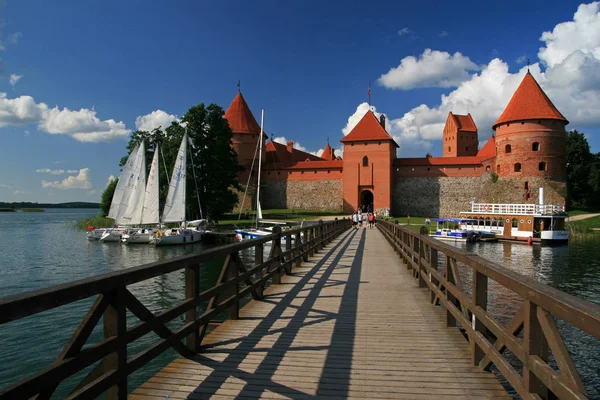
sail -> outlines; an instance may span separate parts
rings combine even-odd
[[[134,175],[130,182],[131,192],[127,204],[123,204],[124,208],[123,212],[119,219],[118,224],[135,225],[141,224],[142,216],[142,209],[145,195],[146,185],[146,167],[145,144],[142,142],[138,151],[138,157],[135,165],[134,166],[135,171],[131,171]]]
[[[159,223],[159,145],[156,144],[151,166],[147,181],[142,212],[142,217],[141,224],[154,224]]]
[[[119,210],[121,205],[121,200],[123,196],[125,190],[127,178],[126,177],[130,176],[133,167],[138,153],[139,145],[136,145],[133,150],[130,154],[124,167],[121,173],[116,187],[113,196],[110,208],[108,215],[109,218],[116,219]]]
[[[185,221],[185,207],[186,185],[186,162],[187,140],[187,132],[186,132],[181,143],[177,156],[171,179],[169,185],[169,189],[166,200],[162,218],[162,222],[180,222]]]

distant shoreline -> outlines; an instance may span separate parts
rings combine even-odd
[[[5,211],[15,211],[18,209],[31,209],[54,208],[77,208],[100,209],[100,203],[84,202],[77,202],[55,203],[19,202],[0,202],[0,210]]]

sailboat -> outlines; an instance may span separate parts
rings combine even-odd
[[[156,143],[154,154],[143,197],[143,203],[140,208],[141,212],[139,216],[139,224],[144,225],[159,224],[159,159],[160,145]],[[131,229],[126,233],[121,236],[121,241],[127,244],[137,243],[142,244],[150,243],[150,239],[154,236],[156,229],[149,227],[142,227],[137,229]]]
[[[188,135],[186,130],[178,152],[177,157],[169,185],[169,189],[165,203],[161,223],[167,223],[182,222],[181,228],[174,228],[156,232],[150,241],[156,245],[173,245],[195,243],[202,239],[203,230],[201,229],[186,227],[185,209],[186,199],[186,166]]]
[[[236,236],[239,240],[248,239],[252,239],[261,237],[272,234],[272,227],[263,228],[259,229],[259,224],[263,218],[260,202],[260,188],[261,172],[262,160],[263,142],[264,114],[264,110],[261,111],[261,129],[259,137],[259,155],[257,184],[256,199],[256,222],[255,227],[248,229],[235,229]]]

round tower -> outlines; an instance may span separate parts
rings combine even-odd
[[[496,171],[500,177],[547,177],[559,180],[566,180],[566,161],[565,148],[567,120],[556,108],[533,77],[529,70],[502,114],[492,127],[496,132]]]

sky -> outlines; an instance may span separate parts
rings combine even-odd
[[[0,0],[0,201],[36,201],[40,202],[97,201],[110,178],[119,174],[119,162],[132,131],[170,125],[194,105],[215,103],[227,109],[238,90],[237,83],[257,119],[265,108],[265,132],[279,141],[293,140],[297,148],[318,154],[328,141],[341,151],[341,140],[369,109],[367,94],[370,86],[372,110],[387,115],[387,130],[399,143],[398,157],[441,156],[442,129],[449,112],[472,115],[478,127],[481,147],[493,133],[491,127],[503,110],[528,68],[570,124],[566,128],[585,132],[593,152],[600,152],[600,4],[563,1],[444,2],[423,0],[418,2],[376,1],[237,1],[201,2],[189,0],[147,2],[139,0],[90,2],[86,1]]]

